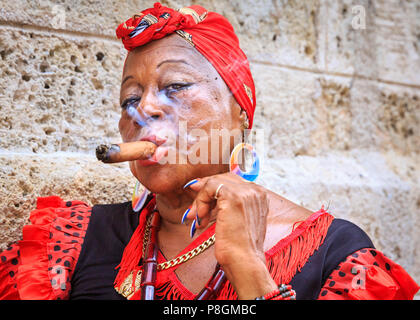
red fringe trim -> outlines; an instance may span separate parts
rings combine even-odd
[[[147,217],[151,213],[155,206],[156,202],[154,196],[140,213],[139,218],[139,224],[126,247],[125,247],[122,258],[120,263],[115,269],[120,269],[115,279],[114,284],[115,288],[119,288],[124,280],[127,278],[132,270],[137,269],[138,264],[142,256],[143,239],[144,235]],[[134,280],[133,282],[133,289],[134,287]]]
[[[291,281],[295,274],[300,271],[310,257],[319,247],[323,243],[329,227],[334,217],[329,214],[322,209],[298,226],[290,235],[282,240],[266,253],[267,266],[273,279],[278,284],[282,283],[287,284]]]
[[[236,300],[238,299],[237,294],[228,279],[225,284],[221,290],[218,297],[217,296],[217,300]]]
[[[300,271],[310,257],[319,247],[323,243],[329,227],[334,217],[327,213],[322,206],[319,211],[313,214],[294,229],[290,235],[279,241],[276,245],[266,252],[266,265],[272,277],[278,285],[282,283],[288,284],[296,273]],[[142,243],[145,221],[147,213],[152,210],[148,209],[139,220],[145,220],[139,224],[144,227],[136,229],[135,234],[124,252],[122,263],[117,267],[124,266],[118,275],[116,280],[117,288],[122,282],[136,266],[141,257]],[[170,276],[168,281],[156,288],[156,299],[181,300],[191,298],[182,289],[178,287],[176,281],[171,281]],[[216,300],[237,300],[237,295],[233,287],[229,281],[226,281]],[[131,298],[131,300],[140,299],[139,295],[140,289]]]
[[[184,293],[171,281],[166,281],[163,285],[156,287],[155,292],[155,299],[158,300],[186,300]],[[140,300],[141,296],[141,290],[137,290],[130,298],[129,300]]]
[[[171,300],[184,300],[185,298],[184,294],[178,289],[172,281],[168,281],[168,282],[161,286],[156,288],[156,298],[160,300],[162,299]]]
[[[296,273],[300,271],[310,257],[319,247],[323,243],[329,227],[334,217],[327,213],[322,207],[321,209],[299,225],[290,235],[280,241],[266,253],[266,265],[272,277],[277,284],[288,284],[292,279]],[[231,283],[227,281],[221,291],[217,299],[220,300],[237,300],[237,295]]]

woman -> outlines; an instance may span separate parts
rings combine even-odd
[[[0,298],[7,299],[255,299],[411,299],[419,287],[402,268],[375,249],[366,234],[350,222],[334,218],[323,209],[313,213],[258,185],[229,172],[229,167],[223,160],[223,143],[216,161],[191,162],[195,140],[189,136],[193,129],[200,129],[209,137],[214,129],[239,130],[241,134],[252,125],[255,106],[255,90],[248,63],[229,22],[221,16],[196,5],[176,11],[157,4],[118,26],[117,34],[129,51],[124,66],[120,97],[122,109],[119,129],[124,142],[143,140],[152,142],[158,147],[150,159],[130,161],[130,171],[150,192],[143,206],[136,213],[131,203],[89,206],[79,201],[64,201],[58,197],[38,198],[37,207],[30,215],[32,224],[24,227],[22,240],[1,253],[0,278]],[[186,122],[187,132],[183,136],[179,130],[181,122]],[[162,161],[174,154],[178,162]],[[231,138],[227,146],[231,152],[235,144]],[[186,148],[181,148],[180,138],[185,138]],[[211,149],[211,138],[203,141]],[[214,154],[208,154],[206,160],[214,160]]]

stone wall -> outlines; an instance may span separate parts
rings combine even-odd
[[[288,198],[313,210],[318,210],[323,203],[336,216],[355,222],[369,234],[377,247],[403,266],[420,283],[420,252],[418,248],[420,221],[420,77],[418,72],[420,68],[420,5],[418,1],[364,0],[342,0],[270,1],[232,0],[174,1],[168,0],[161,3],[176,8],[197,3],[224,15],[231,21],[250,60],[257,89],[257,105],[255,128],[264,129],[266,143],[266,157],[260,183]],[[58,195],[67,200],[78,199],[92,204],[128,201],[134,181],[126,164],[109,166],[96,162],[93,149],[98,143],[119,141],[117,122],[119,117],[118,94],[125,51],[115,36],[115,28],[121,22],[154,2],[140,0],[120,1],[78,0],[66,1],[32,0],[3,0],[0,6],[0,187],[0,248],[18,239],[38,196]]]

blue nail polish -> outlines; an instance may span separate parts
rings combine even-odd
[[[184,224],[185,221],[189,212],[190,212],[191,208],[188,208],[185,212],[182,217],[181,224]]]
[[[197,211],[196,215],[196,219],[195,219],[197,222],[198,226],[202,225],[201,224],[201,218],[199,218],[198,213]]]
[[[192,239],[194,235],[196,230],[196,221],[195,219],[192,223],[190,231],[190,236]]]
[[[195,179],[190,181],[182,187],[184,188],[182,189],[185,189],[193,184],[194,184],[199,181],[197,180],[199,179]]]

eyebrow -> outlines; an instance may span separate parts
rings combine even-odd
[[[165,60],[159,63],[156,68],[157,69],[163,65],[165,63],[182,63],[187,65],[191,67],[191,64],[190,64],[184,60],[180,59],[181,60],[170,59],[169,60]]]
[[[157,65],[156,69],[160,68],[163,64],[168,63],[182,63],[187,65],[191,67],[193,66],[184,60],[180,60],[168,59],[170,60],[165,60],[161,62]],[[131,75],[127,75],[123,80],[121,84],[121,87],[127,80],[131,79],[133,79],[135,78]]]
[[[123,80],[121,84],[121,87],[127,80],[135,78],[133,76],[129,75],[130,76],[126,76]]]

